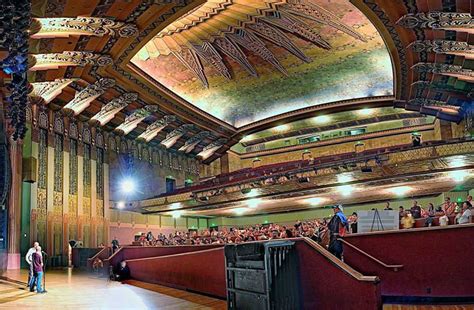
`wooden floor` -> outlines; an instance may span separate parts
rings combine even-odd
[[[136,281],[130,281],[126,284],[95,277],[84,273],[76,273],[69,269],[64,271],[49,271],[46,275],[46,294],[38,294],[29,292],[24,285],[8,281],[0,280],[0,309],[32,309],[36,308],[47,309],[226,309],[226,302],[224,301],[184,291]],[[10,279],[26,281],[27,275],[26,271],[16,272],[2,274]]]
[[[46,275],[47,280],[46,284],[47,294],[30,293],[21,282],[25,282],[27,277],[27,271],[16,271],[4,273],[2,276],[14,281],[0,280],[0,309],[12,309],[16,310],[37,308],[46,309],[156,309],[214,309],[221,310],[226,309],[226,302],[224,301],[184,291],[147,283],[131,280],[124,284],[117,282],[107,281],[107,279],[95,277],[91,275],[77,272],[68,269],[60,271],[49,271]],[[390,305],[383,305],[383,310],[469,310],[474,309],[474,305]]]

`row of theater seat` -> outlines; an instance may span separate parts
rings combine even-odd
[[[358,153],[354,152],[341,153],[341,154],[317,157],[311,160],[298,160],[272,164],[262,166],[254,168],[246,168],[227,173],[224,173],[202,182],[197,185],[179,188],[172,192],[159,195],[159,197],[174,195],[189,192],[194,192],[204,190],[211,190],[217,187],[228,186],[241,182],[272,175],[276,173],[288,173],[294,170],[314,167],[320,165],[340,162],[346,160],[353,160],[359,157],[367,157],[380,155],[409,150],[414,148],[412,144],[402,144],[397,146],[377,148],[364,151]],[[438,145],[447,143],[444,141],[429,141],[418,147],[419,148]],[[459,140],[448,141],[450,143],[458,143]]]

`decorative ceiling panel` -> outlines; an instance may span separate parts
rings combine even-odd
[[[335,101],[393,94],[393,72],[389,54],[380,35],[368,19],[355,6],[344,0],[323,1],[319,0],[258,1],[236,0],[209,1],[169,25],[145,45],[132,59],[132,63],[154,79],[186,101],[209,114],[234,126],[239,127],[287,112]]]

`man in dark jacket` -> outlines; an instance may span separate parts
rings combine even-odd
[[[343,237],[348,224],[347,218],[345,216],[342,211],[342,206],[337,205],[332,207],[334,212],[334,214],[329,223],[328,228],[330,232],[329,251],[331,253],[341,260],[342,257],[343,249],[342,242],[337,238]]]
[[[120,281],[130,279],[130,270],[126,263],[126,261],[121,261],[115,272],[115,280]]]

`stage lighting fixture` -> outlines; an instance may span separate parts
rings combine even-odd
[[[135,192],[136,187],[135,182],[131,179],[123,179],[120,185],[122,191],[127,194],[131,194],[131,193]]]
[[[299,179],[298,177],[298,182],[301,183],[309,183],[310,181],[311,180],[307,177],[300,177]]]
[[[210,198],[206,196],[202,196],[198,198],[200,201],[208,201],[209,199]]]
[[[121,201],[120,201],[118,202],[117,203],[117,208],[120,209],[124,209],[126,205],[125,206],[125,202]]]
[[[368,173],[372,172],[372,168],[368,166],[362,166],[361,168],[361,172]]]
[[[246,197],[250,197],[249,198],[258,196],[259,194],[260,196],[260,193],[258,189],[249,189],[249,190],[246,194],[245,192]]]

